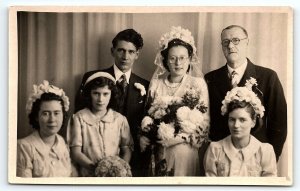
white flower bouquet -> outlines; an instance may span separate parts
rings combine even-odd
[[[117,156],[109,156],[101,159],[97,164],[95,170],[95,176],[98,177],[132,177],[131,169],[128,163],[124,160]]]
[[[175,136],[179,136],[184,139],[191,144],[196,144],[200,146],[203,142],[207,140],[208,134],[209,120],[206,114],[207,110],[207,107],[201,99],[201,94],[199,90],[191,88],[187,88],[185,94],[181,97],[175,97],[167,96],[157,97],[153,102],[148,112],[149,115],[144,117],[143,121],[142,119],[141,130],[142,134],[146,135],[152,142],[156,142],[157,140],[161,140],[163,144]]]

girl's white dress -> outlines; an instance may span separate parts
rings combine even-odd
[[[89,109],[85,108],[86,109],[81,110],[74,114],[68,126],[67,131],[67,140],[70,147],[78,146],[82,147],[82,152],[91,160],[95,163],[100,159],[106,156],[119,156],[120,148],[123,147],[129,147],[133,150],[133,141],[130,133],[130,129],[126,118],[121,114],[111,109],[109,109],[102,119],[97,119],[96,117]],[[90,171],[86,168],[80,167],[79,170],[81,176],[94,176],[94,172]]]
[[[212,142],[208,148],[206,152],[204,162],[205,172],[206,176],[253,176],[258,177],[263,176],[277,176],[277,170],[276,159],[273,147],[267,143],[263,143],[258,140],[253,136],[251,135],[249,145],[242,149],[236,149],[232,143],[230,134],[229,136],[217,142]]]
[[[164,157],[167,162],[167,171],[171,171],[174,170],[174,176],[198,176],[200,173],[200,168],[198,152],[199,146],[194,145],[192,146],[187,143],[182,143],[164,148]],[[208,106],[209,100],[208,96],[208,92],[206,83],[203,78],[193,77],[189,75],[185,75],[182,81],[178,87],[174,88],[170,87],[167,78],[159,79],[153,79],[150,84],[149,90],[150,100],[153,100],[158,97],[163,96],[171,96],[182,97],[185,93],[187,88],[191,87],[200,90],[202,99],[207,107]],[[205,119],[207,120],[207,124],[209,124],[209,112],[205,112]]]

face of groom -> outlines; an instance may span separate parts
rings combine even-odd
[[[137,50],[134,44],[130,42],[122,40],[120,42],[119,40],[116,46],[117,47],[112,48],[111,51],[112,56],[114,57],[116,66],[123,72],[125,73],[126,72],[132,68],[134,62],[138,59],[139,51],[140,50]]]

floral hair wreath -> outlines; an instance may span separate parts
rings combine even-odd
[[[62,98],[65,110],[66,111],[70,110],[69,109],[69,105],[70,105],[69,99],[65,94],[65,92],[61,89],[55,86],[51,85],[48,84],[50,83],[46,80],[44,80],[42,84],[38,85],[33,85],[33,89],[31,94],[27,102],[26,106],[26,110],[27,114],[31,113],[32,107],[34,102],[38,99],[40,99],[42,94],[47,93],[53,93],[61,97]]]
[[[228,113],[228,104],[233,101],[235,100],[240,101],[244,101],[250,103],[250,104],[253,108],[256,114],[259,118],[262,118],[264,115],[265,108],[264,107],[261,103],[260,99],[257,96],[252,90],[252,86],[257,86],[257,82],[255,78],[250,77],[250,79],[245,81],[247,82],[246,83],[244,87],[236,87],[229,91],[227,93],[224,100],[222,101],[221,114],[224,115],[227,113]]]
[[[196,48],[194,39],[191,33],[188,29],[183,29],[182,27],[178,26],[177,27],[173,26],[172,26],[170,32],[163,34],[159,41],[159,49],[157,54],[156,55],[154,63],[158,67],[157,70],[157,74],[158,76],[163,74],[167,71],[166,70],[163,65],[163,61],[162,63],[163,58],[161,54],[161,51],[166,50],[164,49],[168,48],[168,43],[174,39],[179,39],[191,45],[193,49],[193,52],[191,57],[191,61],[190,63],[191,65],[194,69],[195,70],[198,68],[192,66],[200,65],[199,59],[198,58],[196,54]],[[197,76],[199,72],[200,77],[201,75],[202,77],[202,73],[201,71],[197,71]]]

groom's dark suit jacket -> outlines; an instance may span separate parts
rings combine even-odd
[[[282,86],[277,75],[273,70],[255,65],[248,59],[246,60],[248,61],[246,70],[238,86],[244,86],[247,80],[251,77],[255,78],[258,84],[258,88],[262,93],[261,95],[259,91],[255,91],[261,100],[265,110],[262,127],[256,129],[251,133],[261,141],[270,143],[274,148],[277,160],[281,154],[282,150],[287,134],[287,106]],[[206,74],[205,78],[208,86],[210,102],[210,114],[211,120],[210,135],[211,141],[217,141],[224,138],[230,134],[227,121],[227,118],[221,115],[221,111],[222,101],[227,93],[231,88],[231,84],[228,73],[227,65]]]
[[[146,91],[148,90],[149,82],[133,73],[132,72],[129,81],[128,89],[126,98],[124,106],[125,110],[121,113],[127,118],[130,128],[131,133],[134,141],[134,151],[132,155],[131,162],[131,166],[133,173],[133,175],[138,176],[143,176],[143,170],[145,168],[140,166],[143,165],[138,163],[144,161],[140,157],[141,155],[139,146],[138,133],[138,128],[144,115],[145,104],[146,100],[146,95],[142,96],[140,90],[133,85],[136,83],[140,83],[145,87]],[[103,70],[98,70],[90,71],[84,74],[82,80],[80,89],[83,89],[84,84],[88,77],[95,73],[100,71],[110,73],[114,77],[114,70],[113,66]],[[79,95],[77,95],[75,106],[76,111],[82,109],[82,104],[81,106]]]

